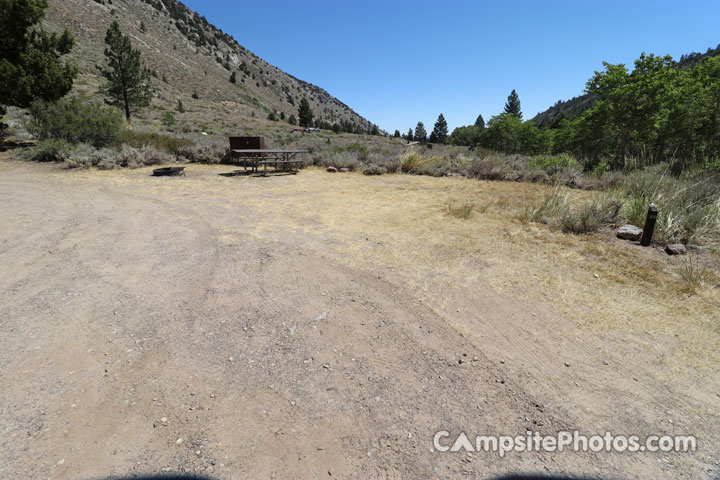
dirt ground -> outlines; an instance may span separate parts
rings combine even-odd
[[[0,478],[88,478],[145,473],[192,472],[223,479],[264,478],[491,478],[507,472],[561,472],[606,478],[718,478],[720,451],[719,290],[710,284],[694,294],[683,293],[678,273],[683,261],[603,235],[577,238],[518,221],[517,211],[546,192],[546,186],[400,175],[369,177],[307,169],[295,175],[262,178],[219,175],[235,170],[226,166],[189,166],[185,178],[154,178],[147,169],[128,171],[68,171],[59,166],[22,163],[0,160]],[[514,452],[501,459],[496,453],[434,452],[433,435],[439,430],[476,435],[542,433],[577,430],[584,434],[697,435],[699,448],[695,453]],[[466,221],[447,215],[447,204],[469,200],[477,205],[476,213]]]

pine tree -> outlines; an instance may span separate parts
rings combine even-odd
[[[505,103],[504,113],[512,115],[522,120],[522,115],[520,101],[518,96],[514,88],[511,93],[508,97],[506,104]]]
[[[408,142],[412,142],[414,139],[413,130],[414,129],[410,128],[407,134],[406,138]]]
[[[448,126],[446,120],[441,112],[434,126],[434,128],[431,134],[431,143],[444,143],[448,136]]]
[[[292,125],[297,125],[297,120],[295,116],[296,115],[291,114],[288,120],[288,123]]]
[[[393,138],[400,138],[401,136],[400,131],[396,129],[393,136],[395,137]]]
[[[74,44],[74,38],[67,29],[60,35],[48,33],[38,25],[44,17],[48,4],[47,0],[0,0],[0,104],[27,107],[36,99],[54,102],[69,92],[78,71],[74,66],[59,62],[60,57],[70,52]]]
[[[151,85],[150,70],[145,67],[140,58],[140,51],[132,49],[129,37],[122,34],[118,23],[114,20],[107,32],[105,42],[108,46],[105,51],[105,55],[111,68],[101,71],[107,80],[107,84],[101,87],[101,92],[110,98],[110,103],[124,108],[126,118],[129,122],[131,115],[131,107],[145,107],[149,105],[154,93]]]
[[[0,105],[0,140],[3,138],[5,130],[6,130],[8,126],[6,124],[1,121],[6,114],[7,114],[7,110],[4,106]]]
[[[477,118],[474,125],[479,128],[482,129],[486,128],[485,127],[485,123],[484,119],[480,113]]]
[[[414,136],[414,140],[417,141],[424,143],[427,141],[427,133],[425,129],[424,125],[422,122],[418,122],[415,129]]]
[[[313,120],[314,114],[306,97],[304,97],[301,101],[299,106],[298,113],[299,122],[300,126],[307,128],[313,126]]]

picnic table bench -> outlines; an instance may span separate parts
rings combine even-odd
[[[268,165],[273,166],[276,171],[289,171],[296,174],[300,165],[303,161],[302,155],[309,152],[305,150],[266,149],[264,143],[264,137],[230,137],[230,142],[231,158],[235,161],[241,163],[246,170],[250,169],[251,171],[258,172],[261,165],[263,167],[262,174],[266,175]]]

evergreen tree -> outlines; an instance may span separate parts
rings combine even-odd
[[[415,129],[414,136],[414,140],[417,141],[424,143],[427,141],[427,133],[424,126],[423,122],[418,122]]]
[[[406,136],[406,138],[408,142],[412,142],[414,139],[413,130],[414,129],[410,128]]]
[[[431,143],[444,143],[448,136],[448,126],[446,120],[441,112],[434,126],[434,128],[431,134]]]
[[[229,81],[234,84],[235,84],[237,80],[236,79],[236,72],[233,71],[231,74]]]
[[[395,137],[393,138],[400,138],[401,136],[400,131],[396,129],[393,136]]]
[[[1,121],[4,116],[6,115],[7,111],[7,110],[4,106],[0,105],[0,140],[3,138],[4,132],[7,128],[7,124],[6,124]]]
[[[47,0],[0,0],[0,104],[28,107],[32,101],[39,99],[52,102],[57,100],[69,92],[77,72],[76,67],[59,62],[60,57],[70,52],[74,44],[74,39],[67,29],[59,36],[54,33],[50,34],[37,25],[43,20],[48,4]]]
[[[107,79],[107,83],[101,88],[101,92],[110,98],[109,103],[124,108],[126,118],[129,122],[131,116],[131,107],[145,107],[149,105],[153,95],[153,91],[150,78],[151,74],[141,61],[139,50],[133,50],[129,37],[122,34],[118,23],[114,20],[107,32],[105,42],[108,46],[104,52],[110,68],[102,71],[103,76]]]
[[[514,88],[508,98],[504,108],[504,113],[512,115],[522,120],[522,115],[520,101],[518,96]]]
[[[306,97],[304,97],[301,101],[299,106],[298,113],[299,122],[300,126],[307,128],[313,126],[313,120],[314,114]]]
[[[295,116],[296,115],[291,114],[288,120],[288,123],[292,125],[297,125],[297,120]]]
[[[474,124],[477,127],[481,129],[484,129],[485,127],[485,122],[483,117],[480,113],[477,118]]]

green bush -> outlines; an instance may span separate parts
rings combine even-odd
[[[69,157],[73,150],[73,146],[65,140],[59,139],[47,139],[39,142],[35,147],[25,150],[22,155],[26,159],[31,161],[46,162],[62,162]]]
[[[62,139],[74,144],[81,143],[88,143],[96,147],[101,147],[115,144],[123,128],[123,121],[121,113],[115,109],[81,101],[77,98],[62,99],[54,103],[39,101],[34,102],[29,109],[31,119],[28,125],[30,132],[40,139]]]
[[[578,163],[573,158],[566,154],[560,154],[555,156],[545,155],[533,157],[529,164],[530,167],[540,169],[551,175],[555,174],[563,169],[575,167]]]
[[[171,154],[176,154],[181,148],[192,144],[191,140],[185,138],[162,134],[147,132],[139,132],[131,130],[125,130],[119,138],[120,142],[136,148],[140,148],[146,145],[151,145],[158,149]]]
[[[604,196],[587,203],[579,210],[565,210],[559,220],[560,227],[565,232],[577,234],[584,234],[593,233],[605,227],[616,224],[622,204],[621,201],[611,196]]]

